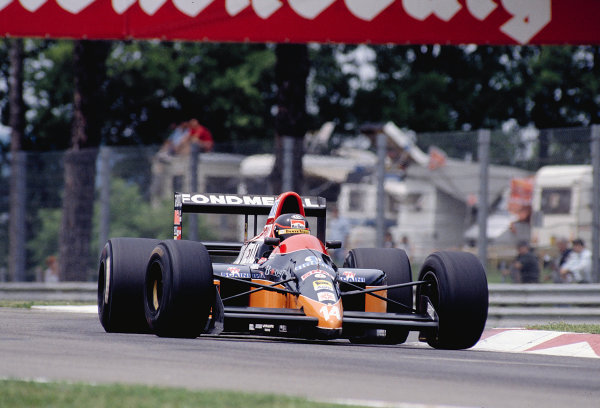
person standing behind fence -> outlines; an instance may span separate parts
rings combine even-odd
[[[56,257],[52,255],[47,257],[45,261],[46,265],[46,269],[44,270],[43,281],[47,283],[59,282],[58,261]]]
[[[397,246],[397,248],[404,250],[409,258],[413,257],[412,256],[412,245],[410,244],[408,236],[404,235],[403,235],[400,242]]]
[[[518,276],[517,282],[524,283],[539,283],[540,273],[538,258],[533,252],[528,242],[524,241],[520,241],[517,246],[517,251],[518,253],[512,265],[513,273]],[[514,277],[512,281],[516,281]]]
[[[572,250],[566,259],[560,270],[560,275],[564,282],[571,283],[591,283],[592,279],[591,280],[592,258],[591,251],[585,248],[584,241],[579,238],[572,241]]]
[[[386,248],[395,248],[396,246],[392,235],[390,231],[386,231],[384,238],[383,247]]]
[[[572,250],[569,246],[569,240],[565,237],[558,237],[556,241],[556,246],[559,252],[558,256],[554,260],[552,266],[552,279],[554,283],[563,283],[564,281],[561,276],[560,271],[567,259]]]

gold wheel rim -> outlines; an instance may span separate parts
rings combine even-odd
[[[154,281],[153,290],[153,305],[155,310],[158,310],[159,306],[158,289],[158,280],[156,280]]]

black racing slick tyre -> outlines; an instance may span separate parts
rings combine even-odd
[[[422,266],[418,280],[428,282],[417,287],[417,300],[423,295],[429,298],[438,316],[439,326],[437,332],[431,332],[426,335],[427,343],[434,348],[443,349],[463,349],[470,348],[478,342],[485,327],[488,310],[488,288],[486,274],[483,266],[475,255],[464,252],[441,251],[429,255]]]
[[[144,312],[143,295],[144,282],[147,263],[151,252],[160,240],[139,238],[113,238],[106,243],[101,253],[98,280],[98,311],[100,321],[106,332],[145,333],[149,331]]]
[[[409,258],[404,250],[393,248],[357,248],[349,251],[344,264],[345,267],[356,268],[379,269],[385,272],[388,285],[407,283],[412,282],[412,273]],[[412,287],[405,287],[388,290],[387,295],[389,299],[402,304],[402,306],[392,302],[388,302],[387,307],[387,311],[391,313],[409,313],[413,307],[413,296]],[[409,334],[408,330],[400,328],[387,329],[383,342],[387,344],[397,344],[404,343]],[[354,339],[358,342],[363,342],[359,339]]]
[[[152,252],[147,266],[144,290],[144,305],[146,320],[154,333],[162,337],[194,338],[199,336],[206,326],[210,312],[215,300],[212,264],[207,249],[199,242],[179,240],[161,241]]]

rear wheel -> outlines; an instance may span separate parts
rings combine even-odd
[[[344,264],[345,267],[356,268],[379,269],[385,272],[388,285],[407,283],[412,281],[412,274],[409,259],[404,250],[393,248],[358,248],[350,250]],[[413,304],[413,296],[412,287],[391,289],[387,291],[387,297],[393,301],[401,303],[404,307],[392,302],[388,302],[387,307],[387,311],[391,313],[406,313],[412,310]],[[401,328],[387,329],[385,338],[376,337],[373,333],[368,333],[364,336],[350,339],[354,342],[383,342],[387,344],[397,344],[404,343],[409,334],[409,330]]]
[[[212,264],[207,250],[200,242],[172,240],[160,242],[151,253],[147,267],[143,294],[146,319],[151,329],[158,335],[164,337],[173,337],[194,338],[201,334],[206,325],[215,297]]]
[[[154,239],[134,238],[113,238],[106,243],[101,254],[98,279],[98,310],[100,322],[107,332],[120,332],[139,333],[148,332],[148,327],[144,313],[143,292],[146,267],[151,251],[159,241]]]
[[[443,251],[434,253],[427,257],[420,271],[419,279],[428,283],[417,287],[417,300],[423,295],[429,298],[439,318],[439,327],[437,331],[426,334],[427,343],[434,348],[445,349],[464,349],[472,347],[480,338],[486,323],[488,308],[488,290],[486,274],[484,269],[477,257],[470,253]]]

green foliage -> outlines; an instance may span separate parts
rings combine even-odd
[[[9,71],[10,61],[8,57],[8,52],[10,45],[10,40],[6,39],[0,42],[0,78],[8,79],[9,75]],[[8,125],[8,119],[9,121],[8,112],[8,91],[7,87],[0,87],[0,122],[4,125]],[[7,150],[5,144],[0,141],[0,152]]]
[[[598,103],[594,101],[600,90],[600,80],[598,76],[600,69],[598,65],[598,47],[553,46],[540,48],[531,57],[528,65],[530,70],[529,83],[526,94],[533,104],[531,110],[531,120],[537,124],[544,124],[540,128],[573,126],[598,121],[599,115],[597,107]],[[589,110],[593,105],[597,108]]]
[[[318,129],[324,122],[334,121],[348,128],[353,127],[357,122],[352,107],[356,92],[350,84],[358,81],[357,74],[349,70],[345,70],[339,60],[341,56],[349,55],[356,48],[352,46],[336,45],[314,45],[309,48],[309,57],[311,65],[307,90],[309,97],[308,111],[311,121],[309,128]],[[348,60],[347,68],[351,68],[355,60],[343,57],[344,61]]]
[[[274,97],[273,80],[274,54],[271,48],[261,44],[232,44],[176,43],[149,41],[112,42],[112,51],[107,61],[107,80],[103,87],[107,97],[107,103],[98,101],[97,109],[104,119],[101,131],[106,144],[150,144],[163,142],[170,123],[196,118],[210,129],[218,141],[230,141],[268,135],[270,111]],[[29,125],[27,129],[28,143],[27,148],[44,149],[63,149],[69,146],[73,102],[73,42],[68,40],[38,41],[31,42],[26,65],[26,87],[33,97],[34,104],[28,116]],[[0,56],[6,51],[0,47]]]
[[[421,46],[377,46],[375,64],[378,72],[375,87],[371,90],[361,90],[354,104],[360,120],[384,121],[391,120],[402,126],[418,131],[438,131],[485,128],[497,128],[504,122],[512,118],[522,125],[534,124],[538,128],[581,125],[599,121],[599,101],[595,97],[598,93],[600,68],[598,47],[563,47]]]
[[[137,185],[128,183],[121,179],[113,179],[111,186],[111,214],[110,237],[141,237],[163,239],[172,238],[173,216],[172,202],[166,201],[157,207],[153,207],[141,194]],[[29,240],[27,245],[32,265],[44,268],[46,257],[58,254],[58,241],[61,219],[61,209],[40,208],[37,214],[37,222],[33,237]],[[96,203],[93,231],[90,231],[90,235],[92,252],[90,262],[94,267],[97,260],[98,236],[100,217],[98,204]]]
[[[375,63],[378,72],[376,84],[373,90],[360,92],[356,102],[361,120],[394,121],[399,125],[419,132],[428,131],[467,130],[482,127],[498,127],[502,120],[509,119],[508,109],[513,105],[507,100],[510,87],[509,75],[505,72],[507,67],[501,63],[501,57],[506,55],[506,47],[480,47],[428,46],[379,46],[375,48],[377,55]]]
[[[41,268],[45,268],[45,261],[47,257],[52,255],[56,256],[59,252],[58,235],[61,223],[61,209],[47,208],[39,208],[37,215],[37,224],[35,229],[33,238],[27,241],[27,249],[29,253],[30,263]]]
[[[420,132],[467,130],[483,128],[499,129],[509,119],[522,126],[534,125],[538,128],[586,125],[600,121],[600,46],[460,46],[382,45],[378,46],[310,45],[311,70],[308,81],[308,128],[316,129],[325,121],[336,121],[338,131],[353,131],[366,122],[394,122],[400,126]],[[108,101],[97,105],[104,118],[102,132],[105,144],[156,144],[164,140],[170,124],[195,117],[210,129],[218,142],[235,143],[253,138],[270,140],[273,135],[275,97],[274,70],[276,61],[273,45],[140,41],[115,41],[107,63],[107,80],[104,86]],[[72,40],[27,40],[25,65],[27,100],[31,105],[28,113],[27,148],[44,149],[63,149],[69,145],[73,95]],[[361,63],[357,53],[361,49],[373,49],[375,77],[366,84],[360,80]],[[6,80],[8,73],[8,58],[0,58],[0,75]],[[7,55],[7,47],[4,41],[0,46],[0,57]],[[567,145],[560,141],[550,140],[560,150]],[[538,152],[542,158],[550,148],[543,148]],[[511,151],[501,153],[508,162]],[[573,151],[574,158],[581,157],[581,152]]]
[[[28,113],[25,147],[27,149],[44,150],[65,149],[69,146],[72,114],[73,116],[73,41],[53,41],[49,42],[37,40],[30,43],[28,55],[25,61],[25,87],[32,95],[33,105]]]
[[[162,239],[172,238],[173,222],[173,203],[167,200],[157,207],[153,207],[150,202],[144,199],[137,185],[128,183],[121,179],[113,179],[111,185],[110,212],[110,237],[140,237]],[[92,248],[99,248],[97,239],[100,219],[99,215],[100,211],[98,203],[96,203],[94,222],[94,228]]]
[[[263,45],[236,44],[132,42],[116,44],[108,65],[109,82],[107,88],[111,104],[109,121],[105,132],[110,143],[158,143],[164,139],[166,131],[171,123],[196,118],[210,129],[217,141],[230,141],[263,135],[269,115],[270,101],[273,97],[271,88],[274,57],[273,51]]]

